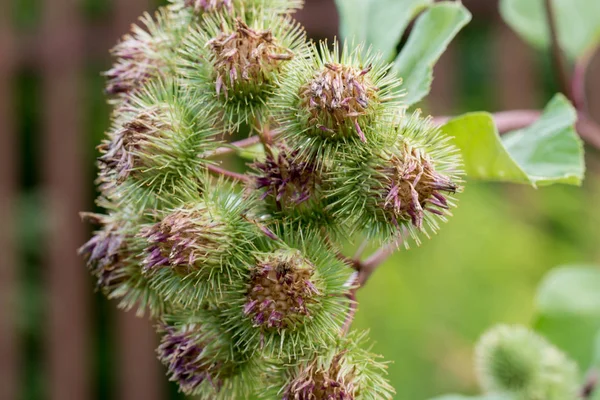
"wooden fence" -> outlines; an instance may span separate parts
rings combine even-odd
[[[155,359],[156,338],[148,322],[121,312],[109,313],[108,327],[98,326],[98,300],[93,297],[93,285],[83,264],[74,251],[84,242],[89,233],[78,217],[78,211],[92,209],[92,148],[88,140],[90,129],[89,98],[99,98],[100,93],[89,93],[86,70],[91,65],[108,66],[108,50],[141,12],[151,8],[150,0],[113,0],[111,10],[102,17],[87,21],[82,10],[82,0],[39,0],[41,20],[33,29],[19,29],[11,19],[16,1],[4,0],[0,17],[0,400],[25,399],[26,387],[33,381],[27,377],[26,344],[20,332],[25,292],[22,276],[23,254],[18,232],[22,231],[22,209],[23,175],[32,173],[42,198],[43,240],[35,245],[39,250],[39,263],[34,267],[40,270],[43,317],[38,334],[42,339],[42,353],[34,356],[42,362],[42,398],[57,400],[95,399],[106,389],[99,388],[98,377],[99,361],[95,351],[98,329],[111,334],[110,372],[113,382],[106,398],[157,400],[175,396],[168,388],[161,368]],[[497,109],[539,107],[544,101],[536,54],[519,40],[498,18],[495,1],[471,0],[464,3],[475,13],[474,29],[484,26],[489,36],[489,50],[481,59],[485,80],[494,82],[495,96],[490,103]],[[467,79],[462,70],[465,49],[459,37],[437,66],[430,107],[436,114],[462,111],[459,100]],[[18,77],[25,71],[39,79],[38,131],[26,144],[22,136],[23,114],[17,113]],[[312,0],[298,16],[312,36],[333,37],[336,29],[333,1]],[[600,116],[600,72],[590,73],[590,104],[596,116]],[[591,71],[600,71],[600,58],[593,63]],[[25,159],[25,154],[40,154],[35,160]]]

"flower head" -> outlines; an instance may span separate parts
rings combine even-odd
[[[200,116],[195,94],[182,88],[175,79],[158,79],[148,83],[129,97],[127,103],[123,103],[117,108],[113,127],[99,148],[101,155],[98,160],[100,170],[99,181],[103,195],[126,206],[137,204],[142,206],[158,199],[166,204],[173,203],[174,193],[197,190],[203,180],[206,160],[200,155],[217,147],[219,143],[215,139],[216,131],[210,117]],[[183,175],[181,171],[189,172]]]
[[[164,326],[160,345],[157,350],[159,360],[167,367],[170,380],[176,382],[184,393],[190,394],[196,391],[205,383],[213,387],[218,392],[223,384],[223,379],[231,376],[234,370],[234,364],[228,361],[226,355],[226,349],[219,348],[215,343],[220,344],[220,339],[211,332],[206,330],[200,325],[185,325],[181,327]]]
[[[305,84],[300,90],[300,96],[302,100],[302,107],[308,110],[311,115],[310,123],[319,126],[325,135],[334,135],[346,125],[353,125],[361,141],[366,142],[366,137],[359,124],[359,117],[366,115],[370,102],[377,101],[376,97],[378,88],[374,86],[368,75],[373,66],[368,66],[361,70],[353,66],[330,63],[325,63],[321,71],[317,72],[311,81]]]
[[[401,108],[400,80],[388,74],[389,66],[381,59],[380,55],[373,55],[370,49],[365,52],[362,45],[350,50],[347,43],[341,48],[336,41],[331,51],[324,42],[320,44],[320,51],[313,47],[310,56],[293,61],[290,75],[273,101],[274,105],[280,112],[281,128],[287,141],[295,148],[300,148],[307,157],[320,165],[326,165],[335,155],[353,153],[367,148],[371,151],[382,148],[384,132],[376,129],[379,124],[389,118]]]
[[[330,207],[335,210],[337,218],[348,221],[354,230],[364,231],[369,237],[379,238],[385,241],[395,241],[399,243],[410,237],[420,244],[419,234],[428,236],[439,228],[438,220],[445,221],[455,203],[453,195],[461,190],[462,163],[457,149],[430,121],[416,113],[410,116],[402,115],[391,124],[377,127],[387,131],[386,136],[392,138],[386,148],[376,152],[348,155],[342,162],[341,172],[332,176],[331,189],[327,195],[333,199]]]
[[[348,400],[363,399],[361,400],[391,399],[393,390],[384,378],[385,365],[377,361],[376,356],[361,348],[360,344],[365,340],[365,333],[359,334],[351,333],[348,337],[342,338],[333,343],[328,343],[322,354],[317,354],[311,359],[291,368],[285,373],[286,385],[284,386],[282,399],[287,400],[304,400],[325,399]]]
[[[318,196],[319,176],[313,164],[303,161],[298,158],[299,150],[291,150],[284,144],[274,147],[272,152],[268,153],[265,160],[261,162],[257,162],[252,165],[256,173],[255,184],[257,189],[262,190],[261,200],[267,199],[272,199],[276,204],[279,209],[285,208],[300,207],[309,200]]]
[[[97,287],[100,289],[110,288],[116,286],[126,278],[123,274],[124,264],[127,254],[125,234],[116,222],[112,221],[109,216],[88,213],[83,216],[94,224],[102,226],[102,229],[96,232],[93,237],[79,249],[79,254],[85,257],[91,272],[97,279]]]
[[[250,20],[241,15],[233,20],[213,16],[205,18],[205,26],[201,29],[192,29],[186,38],[179,63],[180,71],[186,85],[196,90],[200,88],[204,96],[202,100],[207,107],[220,113],[226,129],[235,129],[239,124],[250,122],[266,108],[266,104],[278,87],[277,78],[287,74],[289,61],[306,53],[305,35],[303,30],[287,16],[266,17],[261,10],[258,16]]]
[[[168,131],[174,129],[161,113],[160,108],[154,107],[141,112],[131,119],[125,122],[115,130],[110,140],[106,140],[99,148],[102,155],[98,158],[105,180],[110,181],[109,175],[114,175],[117,182],[121,182],[137,171],[152,167],[156,159],[152,157],[153,141],[159,139],[166,139]]]
[[[310,317],[309,306],[317,302],[320,294],[314,283],[315,267],[298,252],[287,252],[281,251],[267,255],[253,267],[247,292],[247,300],[244,306],[244,314],[251,318],[255,325],[267,328],[279,329],[292,326],[299,323],[306,317]]]
[[[147,312],[153,316],[160,315],[164,310],[164,305],[162,299],[150,286],[148,281],[142,276],[140,268],[140,255],[141,248],[134,237],[135,227],[139,222],[129,209],[116,210],[113,204],[101,199],[100,204],[111,211],[108,215],[86,213],[81,215],[86,219],[99,227],[90,240],[79,249],[79,254],[85,258],[88,266],[97,283],[97,288],[103,292],[109,299],[120,299],[119,307],[129,310],[137,307],[137,314],[142,315]]]
[[[164,76],[172,69],[171,65],[175,55],[175,49],[181,37],[181,30],[167,10],[162,8],[153,17],[146,13],[141,19],[141,26],[134,25],[130,34],[125,35],[117,45],[113,48],[112,53],[116,60],[114,66],[104,74],[107,79],[106,93],[120,100],[127,100],[130,94],[140,89],[147,81],[160,76]]]
[[[382,166],[380,171],[383,182],[383,189],[381,207],[389,214],[391,219],[396,221],[409,219],[416,228],[422,228],[425,211],[443,216],[443,211],[450,208],[445,193],[454,194],[459,187],[447,176],[437,171],[430,156],[418,148],[404,142],[400,147],[398,152],[390,155],[388,166]]]
[[[196,13],[217,12],[224,11],[231,12],[233,8],[233,0],[184,0],[184,6],[192,8]]]
[[[264,235],[256,244],[258,251],[253,253],[254,259],[246,264],[247,272],[243,281],[235,284],[223,295],[223,303],[230,305],[223,311],[228,328],[241,348],[252,353],[259,352],[268,356],[292,357],[297,354],[316,347],[327,337],[337,333],[342,325],[348,300],[344,295],[350,271],[344,268],[344,263],[336,258],[336,253],[328,249],[316,232],[290,225],[282,226],[271,226],[277,239],[272,239]]]
[[[254,391],[257,385],[256,377],[260,370],[260,364],[256,361],[237,351],[232,342],[229,334],[225,331],[220,323],[218,314],[213,311],[203,310],[183,319],[179,316],[170,315],[165,318],[171,322],[159,325],[159,332],[162,336],[157,352],[158,358],[166,367],[169,378],[178,384],[181,391],[188,395],[204,400],[224,400],[234,398],[245,398]]]
[[[231,239],[227,223],[204,204],[199,204],[189,208],[180,208],[167,215],[159,222],[149,228],[142,234],[148,241],[149,245],[146,251],[146,257],[144,261],[144,268],[151,269],[162,267],[169,267],[183,274],[203,268],[210,268],[219,264],[226,251],[227,246],[230,245]]]

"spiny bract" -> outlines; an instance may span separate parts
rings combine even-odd
[[[390,67],[375,51],[349,42],[317,45],[307,41],[302,27],[289,15],[301,6],[302,0],[173,0],[153,16],[147,15],[115,48],[116,65],[107,73],[107,90],[113,110],[111,127],[99,149],[98,204],[106,214],[84,214],[98,229],[81,250],[101,292],[120,301],[120,307],[152,316],[162,337],[157,356],[184,393],[204,399],[244,399],[253,396],[294,400],[345,399],[390,399],[393,391],[384,378],[385,366],[363,348],[365,334],[347,333],[355,308],[356,262],[341,254],[346,240],[362,236],[393,244],[435,232],[455,204],[453,195],[460,190],[462,172],[457,151],[434,125],[419,114],[405,115],[400,79],[389,73]],[[249,131],[261,140],[252,152],[242,153],[241,146],[228,144],[228,135],[243,135]],[[243,158],[252,153],[252,162],[245,166],[220,157],[237,152]]]

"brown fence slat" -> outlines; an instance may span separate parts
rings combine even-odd
[[[166,378],[156,357],[155,350],[158,344],[157,337],[150,321],[146,319],[136,317],[134,312],[119,312],[117,321],[118,325],[118,344],[117,349],[119,353],[118,360],[118,398],[122,400],[160,400],[165,398],[166,390],[165,386]]]
[[[43,4],[43,16],[41,65],[43,97],[43,164],[44,196],[49,228],[45,246],[45,264],[48,293],[46,345],[49,389],[49,398],[56,400],[91,399],[88,354],[89,348],[89,306],[90,290],[86,271],[75,251],[85,241],[86,231],[78,216],[79,211],[89,208],[86,199],[87,185],[83,154],[82,108],[83,92],[80,80],[83,76],[82,23],[80,13],[80,2],[71,0],[46,0]]]
[[[10,19],[11,12],[5,9],[0,15],[0,53],[2,57],[0,64],[0,222],[0,252],[1,256],[0,267],[0,398],[8,400],[17,399],[19,391],[20,373],[19,341],[17,335],[15,318],[18,310],[17,303],[18,288],[17,271],[17,257],[16,244],[14,240],[16,225],[14,216],[15,212],[17,188],[17,156],[18,152],[12,99],[13,87],[12,83],[15,70],[14,36]]]
[[[459,75],[457,72],[460,68],[457,64],[460,60],[456,53],[456,44],[450,44],[446,51],[441,57],[434,67],[434,79],[432,83],[431,91],[428,97],[429,112],[433,115],[451,115],[458,111],[455,104],[459,104],[457,90]]]
[[[501,109],[540,108],[540,83],[537,79],[539,67],[535,63],[534,50],[521,39],[504,23],[497,21],[493,39],[495,43],[494,54],[496,70],[494,72],[495,91],[497,104]]]
[[[155,332],[150,322],[145,319],[136,318],[133,312],[125,313],[119,312],[117,319],[118,331],[117,359],[119,368],[118,385],[118,398],[124,400],[159,400],[164,398],[166,377],[162,373],[155,351],[157,344]],[[114,26],[113,34],[116,40],[128,31],[132,23],[136,23],[140,15],[145,11],[151,12],[151,0],[121,0],[116,2]]]

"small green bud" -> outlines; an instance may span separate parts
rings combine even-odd
[[[577,365],[563,353],[543,338],[523,327],[515,326],[498,326],[487,333],[481,338],[477,347],[476,363],[481,384],[487,392],[513,394],[518,400],[574,400],[578,397],[579,375]]]

